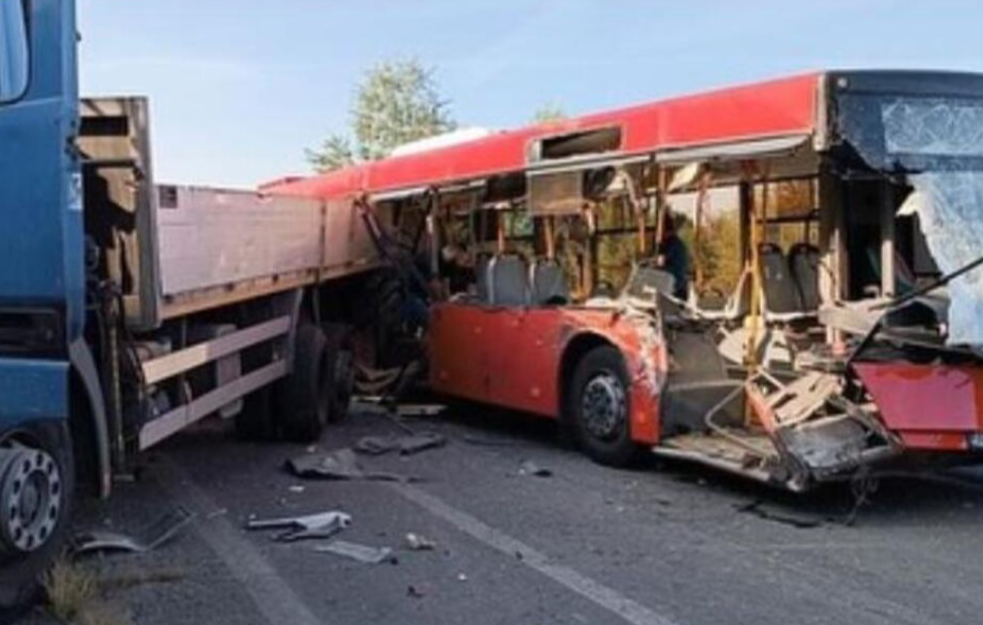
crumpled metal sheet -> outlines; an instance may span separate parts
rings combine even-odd
[[[444,446],[447,442],[446,437],[436,433],[419,433],[414,435],[396,436],[367,436],[360,439],[356,442],[355,451],[370,455],[381,455],[394,451],[398,451],[400,455],[412,455],[427,450]]]
[[[94,552],[120,552],[145,553],[156,549],[173,538],[183,529],[194,520],[195,515],[181,506],[165,514],[150,525],[135,534],[127,534],[104,530],[94,530],[83,533],[73,538],[70,550],[76,556]]]
[[[307,478],[316,478],[334,480],[361,480],[407,482],[417,481],[416,478],[393,473],[364,471],[358,463],[354,451],[348,448],[343,448],[334,451],[320,454],[310,454],[296,457],[287,461],[287,468],[297,476]]]

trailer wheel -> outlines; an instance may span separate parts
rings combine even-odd
[[[330,405],[327,417],[327,423],[336,423],[347,417],[351,399],[354,390],[355,374],[354,359],[351,332],[348,326],[334,323],[327,323],[324,327],[329,370],[328,375],[329,383]]]
[[[74,492],[74,470],[71,439],[66,422],[36,427],[15,439],[9,439],[0,444],[0,617],[14,614],[38,596],[41,589],[41,577],[63,548],[71,514]]]
[[[328,421],[332,401],[331,392],[331,369],[330,356],[324,331],[320,327],[305,321],[298,326],[295,337],[293,366],[291,374],[283,379],[277,390],[279,408],[281,413],[280,425],[284,438],[296,442],[311,442],[317,440]]]
[[[577,365],[569,388],[568,409],[573,418],[571,424],[576,441],[585,454],[598,463],[613,466],[626,466],[635,458],[638,448],[631,439],[629,426],[630,404],[628,380],[622,355],[615,347],[601,346],[590,350]]]

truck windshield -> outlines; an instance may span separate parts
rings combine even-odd
[[[0,5],[0,105],[20,98],[27,89],[29,70],[29,52],[26,19],[23,0],[4,0]]]

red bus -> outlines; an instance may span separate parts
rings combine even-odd
[[[266,191],[320,197],[336,211],[362,210],[418,245],[414,251],[429,261],[425,273],[450,282],[450,292],[430,301],[426,335],[430,386],[442,394],[516,409],[560,421],[594,460],[620,466],[643,451],[692,460],[795,490],[915,461],[974,462],[983,450],[983,274],[983,90],[983,74],[906,71],[851,71],[814,73],[661,101],[486,136],[268,187]]]

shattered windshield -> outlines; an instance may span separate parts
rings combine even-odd
[[[885,171],[906,173],[918,201],[907,202],[916,214],[930,251],[941,271],[946,274],[956,271],[983,256],[983,101],[962,98],[899,97],[852,95],[841,98],[841,132],[868,165]],[[983,345],[983,269],[969,272],[949,282],[950,304],[948,344]]]

